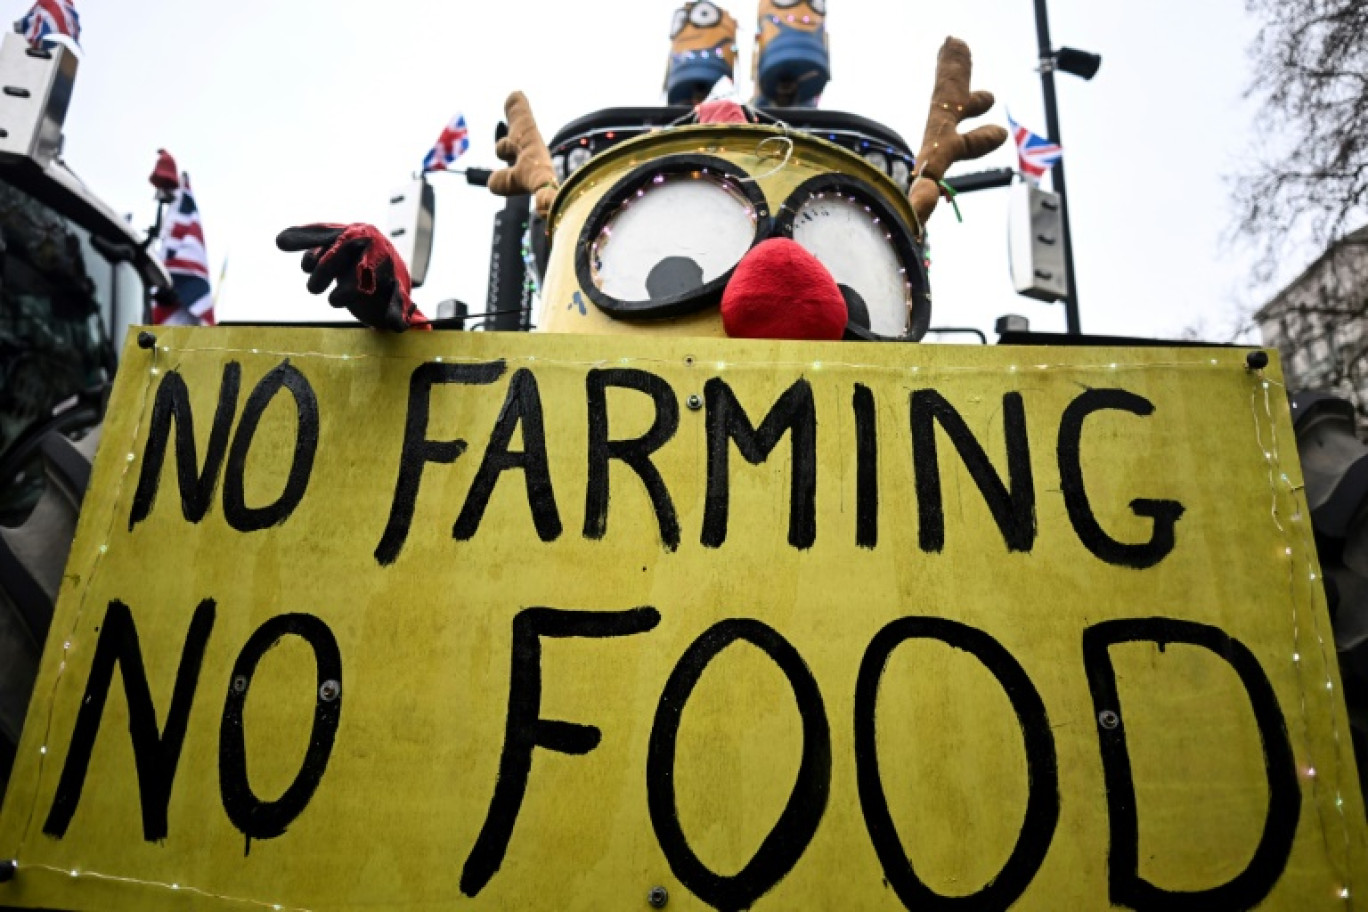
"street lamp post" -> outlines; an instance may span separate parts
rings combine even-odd
[[[1034,0],[1039,49],[1040,72],[1044,97],[1048,138],[1056,144],[1062,146],[1054,84],[1054,71],[1056,67],[1056,54],[1050,38],[1046,0]],[[1073,255],[1063,158],[1052,167],[1052,187],[1060,198],[1063,248],[1067,288],[1065,303],[1067,334],[1076,335],[1081,333],[1079,318],[1078,297]],[[1092,78],[1090,73],[1083,78]]]

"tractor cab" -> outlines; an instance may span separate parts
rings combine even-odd
[[[143,321],[151,287],[166,284],[164,273],[126,224],[86,189],[64,165],[55,161],[40,169],[31,159],[4,157],[0,167],[0,526],[19,524],[32,507],[43,485],[35,460],[39,441],[48,433],[82,433],[97,423],[105,389],[113,378],[119,348],[126,327]]]
[[[0,796],[6,783],[79,510],[122,340],[128,327],[145,321],[153,288],[168,288],[171,282],[141,236],[85,186],[60,158],[61,130],[77,59],[61,44],[32,49],[19,35],[7,34],[0,45]]]

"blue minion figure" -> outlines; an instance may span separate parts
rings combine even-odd
[[[829,50],[825,24],[826,0],[760,0],[758,15],[755,64],[756,105],[771,107],[815,107],[830,77]]]

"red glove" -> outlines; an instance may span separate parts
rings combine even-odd
[[[349,225],[333,224],[315,224],[289,228],[279,234],[275,242],[282,251],[305,251],[301,263],[303,270],[310,275],[306,286],[312,294],[320,294],[335,281],[336,286],[327,299],[333,307],[344,307],[363,323],[373,328],[401,332],[411,327],[430,329],[430,325],[411,300],[411,281],[406,265],[385,236],[372,224],[354,223]]]

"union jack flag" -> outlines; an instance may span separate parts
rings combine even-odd
[[[158,301],[153,308],[153,324],[188,325],[211,325],[215,323],[206,249],[199,211],[191,191],[188,174],[182,174],[179,187],[170,203],[163,224],[160,241],[163,263],[173,282],[174,300]]]
[[[434,146],[424,159],[422,171],[426,172],[447,170],[469,147],[468,129],[463,114],[458,113],[443,129]]]
[[[1035,180],[1040,178],[1062,158],[1062,147],[1018,124],[1007,114],[1011,130],[1018,152],[1020,172]]]
[[[63,35],[70,37],[79,47],[80,27],[79,18],[73,0],[37,0],[29,12],[15,24],[15,31],[25,37],[31,47],[39,48],[50,36]]]

